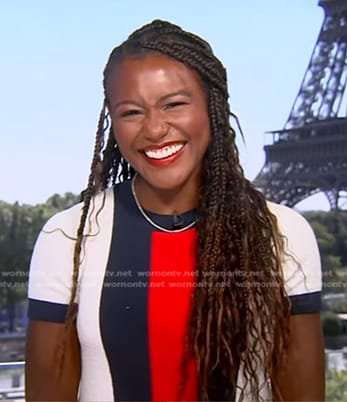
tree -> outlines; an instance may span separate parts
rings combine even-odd
[[[10,204],[0,201],[0,309],[6,307],[8,320],[8,327],[10,331],[14,330],[14,322],[15,306],[17,302],[26,298],[27,290],[27,282],[30,260],[35,241],[44,223],[55,213],[70,206],[78,201],[79,197],[71,193],[67,193],[62,196],[56,194],[49,198],[45,204],[39,204],[35,206],[27,205],[19,205],[19,203]]]
[[[79,202],[80,197],[70,192],[66,192],[63,196],[58,194],[54,194],[53,196],[49,197],[44,206],[54,212],[61,211]]]
[[[305,212],[304,215],[311,225],[315,233],[320,251],[323,271],[323,293],[343,293],[346,291],[347,279],[347,211],[332,211],[328,212],[316,211]]]
[[[331,211],[327,212],[319,211],[310,211],[304,213],[305,218],[309,221],[316,235],[321,253],[339,256],[343,267],[347,265],[347,210],[339,210],[337,211]]]
[[[18,301],[24,299],[26,295],[27,280],[29,263],[34,241],[34,236],[37,236],[39,229],[33,228],[31,216],[32,207],[26,205],[21,206],[17,203],[11,205],[2,203],[0,206],[0,222],[4,223],[1,231],[2,235],[0,239],[0,263],[1,285],[2,294],[1,301],[2,305],[7,308],[8,326],[10,331],[14,331],[15,306]]]
[[[324,312],[322,315],[322,320],[323,332],[325,336],[333,336],[340,335],[342,332],[342,324],[340,319],[335,313],[329,312]]]
[[[326,377],[326,401],[332,401],[347,402],[347,371],[327,370]]]

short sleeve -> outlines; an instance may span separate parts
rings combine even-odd
[[[78,222],[81,208],[80,204],[67,210],[54,215],[45,225],[39,235],[34,248],[30,265],[28,290],[29,306],[28,315],[30,319],[57,322],[64,322],[71,293],[73,266],[73,255]]]
[[[268,203],[270,210],[277,218],[279,229],[284,238],[285,250],[285,254],[283,257],[283,271],[286,290],[292,302],[292,314],[301,314],[319,312],[321,307],[322,274],[320,256],[316,239],[312,228],[302,215],[296,211],[288,207],[272,203]]]

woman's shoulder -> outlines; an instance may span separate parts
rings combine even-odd
[[[66,229],[75,227],[76,223],[79,219],[81,215],[83,204],[84,203],[80,202],[68,208],[58,212],[53,215],[48,219],[43,228],[44,231],[48,231],[52,230],[57,227],[63,227]]]
[[[285,242],[289,250],[295,255],[306,255],[311,252],[316,257],[318,253],[318,248],[315,235],[311,226],[304,216],[299,212],[290,207],[267,201],[269,209],[277,219],[277,224],[280,232],[285,239]]]
[[[285,253],[283,263],[283,267],[287,291],[289,295],[305,294],[307,293],[320,292],[322,284],[322,280],[320,256],[317,241],[314,233],[310,225],[303,215],[297,211],[289,207],[271,202],[268,202],[268,208],[276,217],[279,230],[284,240],[284,249]]]
[[[83,203],[79,203],[52,216],[43,227],[36,241],[32,255],[30,265],[29,288],[29,298],[66,304],[70,298],[71,280],[75,242],[83,208]],[[110,188],[94,196],[91,201],[85,227],[86,240],[89,246],[83,249],[84,257],[88,254],[88,258],[83,258],[83,265],[89,263],[89,267],[96,267],[100,261],[101,255],[107,255],[107,247],[110,243],[112,235],[113,215],[113,189]]]
[[[296,237],[307,236],[314,237],[313,231],[309,223],[303,215],[298,211],[294,209],[287,206],[268,201],[267,200],[267,205],[271,213],[276,216],[278,226],[280,230],[283,235],[288,235],[295,234]]]
[[[59,212],[58,212],[48,219],[43,228],[43,231],[48,232],[59,228],[65,232],[70,235],[75,235],[77,226],[79,224],[82,212],[83,206],[83,202],[80,202],[72,206]],[[103,209],[107,210],[112,209],[113,203],[113,188],[109,188],[99,193],[92,197],[92,198],[88,213],[90,219],[97,216],[96,215]]]

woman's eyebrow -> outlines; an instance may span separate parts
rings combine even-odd
[[[138,102],[133,100],[129,100],[125,99],[126,100],[122,100],[117,102],[113,105],[114,109],[115,109],[120,106],[126,104],[131,105],[135,105],[139,107],[141,107],[141,104]]]
[[[183,96],[191,98],[192,96],[192,95],[189,91],[185,90],[179,90],[165,95],[160,98],[159,101],[162,102],[168,99],[169,98],[176,96]]]
[[[167,94],[160,97],[158,103],[163,102],[172,97],[179,96],[183,96],[191,98],[193,96],[192,95],[189,91],[185,90],[180,90]],[[140,103],[134,100],[131,100],[125,99],[115,103],[113,107],[115,109],[120,106],[125,104],[126,105],[135,105],[139,107],[141,107]]]

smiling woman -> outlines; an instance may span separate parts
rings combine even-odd
[[[158,213],[173,214],[181,213],[197,207],[201,177],[202,162],[210,140],[210,128],[206,93],[197,73],[174,59],[156,52],[149,52],[141,56],[129,57],[113,66],[112,71],[106,82],[106,90],[115,141],[122,155],[139,174],[136,183],[136,193],[143,207]]]
[[[156,20],[131,34],[127,40],[112,51],[104,71],[104,100],[97,131],[94,155],[87,187],[81,203],[53,217],[44,227],[37,241],[31,263],[29,287],[29,324],[26,363],[26,393],[29,400],[88,400],[92,401],[181,400],[324,400],[324,357],[319,313],[320,307],[321,273],[317,245],[311,228],[301,216],[288,208],[267,202],[245,177],[239,161],[234,132],[229,123],[230,113],[225,69],[205,40],[168,22]]]

